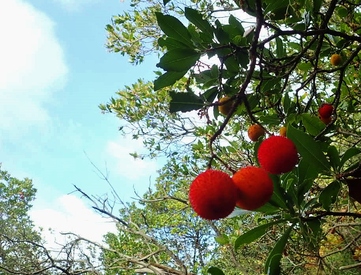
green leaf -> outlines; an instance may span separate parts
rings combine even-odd
[[[315,219],[304,221],[306,222],[300,222],[300,227],[302,231],[302,234],[308,246],[312,249],[316,249],[319,245],[322,232],[321,224],[322,225],[320,218],[315,218]]]
[[[283,98],[283,103],[284,109],[288,115],[289,112],[289,109],[291,105],[291,101],[288,93],[285,93],[284,97]]]
[[[235,242],[235,249],[237,249],[242,245],[251,243],[257,239],[261,237],[267,232],[268,228],[276,224],[282,223],[288,221],[286,220],[280,220],[276,221],[261,225],[248,231],[242,235],[238,237],[236,241]]]
[[[337,170],[340,165],[340,158],[339,153],[336,147],[334,146],[330,146],[328,149],[327,154],[334,170]]]
[[[172,0],[163,0],[163,4],[164,6]]]
[[[350,159],[356,155],[360,154],[361,153],[361,149],[354,147],[352,147],[348,149],[343,155],[340,162],[340,167],[341,167]]]
[[[161,29],[166,35],[175,39],[187,45],[191,48],[193,48],[193,44],[191,40],[191,36],[186,27],[177,18],[170,15],[165,15],[161,13],[157,12],[156,11],[156,16],[158,25]]]
[[[200,30],[209,37],[213,38],[213,34],[214,32],[212,27],[208,21],[204,19],[203,18],[201,14],[196,10],[186,7],[185,10],[185,17],[192,23]]]
[[[207,274],[208,273],[212,275],[225,275],[222,270],[216,267],[211,267],[207,270]]]
[[[296,147],[298,152],[306,163],[312,164],[317,173],[329,171],[330,169],[330,164],[327,159],[322,150],[322,143],[314,140],[313,138],[302,131],[298,130],[290,125],[289,125],[287,129],[287,137],[291,139],[294,143]]]
[[[301,114],[301,116],[302,122],[306,129],[306,130],[310,135],[315,136],[319,134],[325,127],[325,124],[317,117],[307,113],[303,113],[305,114]]]
[[[245,31],[243,26],[239,20],[234,16],[231,14],[229,17],[228,22],[232,27],[237,29],[239,34],[243,36],[244,32]]]
[[[287,0],[281,0],[279,1],[270,1],[266,7],[264,11],[264,14],[266,14],[270,12],[275,12],[276,10],[278,11],[279,9],[287,7],[289,5],[289,1]],[[284,18],[284,15],[283,16]]]
[[[180,72],[189,70],[196,62],[200,57],[199,53],[193,50],[189,49],[173,49],[164,54],[161,58],[159,63],[156,66],[161,68],[167,71],[173,71]]]
[[[158,39],[158,45],[161,47],[166,47],[169,52],[169,50],[178,49],[188,49],[189,47],[185,44],[178,40],[170,37],[165,38],[165,39],[161,37],[161,38]]]
[[[289,207],[287,204],[287,202],[289,199],[286,193],[284,188],[281,186],[281,182],[279,177],[275,175],[271,175],[271,176],[273,182],[274,188],[272,196],[269,202],[273,205],[276,205],[281,208],[285,209],[289,209]]]
[[[170,91],[171,100],[170,103],[170,111],[171,113],[181,111],[181,112],[185,112],[195,110],[197,110],[203,107],[203,102],[202,98],[196,95],[192,92],[180,92]]]
[[[276,54],[278,58],[282,58],[285,54],[283,45],[283,41],[278,37],[276,39]]]
[[[158,77],[154,82],[154,90],[156,91],[162,88],[173,85],[176,81],[180,79],[185,75],[187,71],[183,71],[177,72],[173,71],[169,71]]]
[[[313,13],[316,14],[318,13],[321,8],[322,4],[323,1],[321,0],[313,0]]]
[[[298,64],[297,67],[298,69],[305,72],[309,71],[312,67],[312,64],[310,63],[306,63],[302,62]]]
[[[218,87],[213,87],[209,89],[202,94],[202,96],[205,100],[205,101],[209,102],[213,102],[216,97],[218,93]]]
[[[281,260],[284,249],[287,242],[290,234],[293,228],[294,224],[292,224],[277,242],[269,254],[265,264],[265,273],[269,275],[279,275],[280,273],[280,260]]]
[[[223,245],[229,244],[229,240],[228,236],[223,234],[223,235],[216,236],[215,239],[215,240],[218,244]]]
[[[276,77],[277,78],[268,79],[263,81],[261,87],[261,92],[264,93],[265,93],[270,90],[274,88],[276,85],[280,83],[281,79]]]
[[[250,58],[249,60],[249,55],[247,51],[242,51],[242,50],[238,52],[236,56],[237,58],[237,60],[241,66],[242,67],[246,69],[248,66],[248,65]]]
[[[341,183],[338,181],[334,181],[328,185],[325,189],[323,189],[319,197],[319,202],[322,204],[323,208],[327,211],[331,210],[330,209],[331,204],[335,203],[336,200],[339,192],[341,188]]]

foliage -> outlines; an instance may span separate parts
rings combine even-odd
[[[32,206],[31,203],[35,199],[36,191],[31,180],[28,178],[21,180],[11,176],[7,171],[0,169],[0,275],[14,274],[29,275],[41,274],[48,275],[65,274],[69,275],[82,274],[101,274],[99,271],[99,260],[96,264],[99,252],[96,248],[97,244],[70,233],[68,234],[67,243],[60,245],[58,251],[54,247],[49,248],[48,244],[42,239],[41,230],[37,229],[31,220],[28,213]]]
[[[39,259],[41,258],[38,251],[34,248],[32,244],[41,241],[40,233],[34,230],[34,226],[28,215],[32,202],[35,196],[36,190],[33,186],[30,179],[19,180],[10,176],[8,172],[1,170],[0,173],[0,274],[8,274],[9,270],[13,271],[36,270],[40,269]],[[27,240],[27,242],[22,241]]]
[[[194,262],[181,258],[187,268],[175,264],[173,259],[165,257],[146,263],[169,265],[176,274],[196,273],[233,274],[230,269],[242,274],[252,274],[241,268],[247,265],[257,274],[358,274],[360,266],[360,212],[361,192],[359,187],[361,166],[359,161],[361,133],[358,123],[360,116],[360,50],[361,4],[357,1],[316,0],[278,1],[250,0],[246,1],[210,3],[192,1],[184,6],[174,1],[166,1],[162,4],[150,2],[147,8],[143,3],[135,6],[134,12],[152,10],[152,25],[158,28],[152,40],[153,49],[161,55],[157,67],[161,69],[153,83],[140,81],[136,84],[118,92],[118,97],[99,107],[106,112],[114,112],[136,138],[141,136],[152,157],[165,153],[169,160],[159,175],[155,188],[141,198],[141,207],[133,205],[126,214],[121,212],[122,218],[134,220],[139,227],[143,217],[133,218],[139,211],[146,215],[146,221],[159,218],[150,223],[152,229],[140,227],[163,244],[172,244],[183,239],[181,233],[169,229],[175,226],[197,232],[196,225],[206,222],[193,217],[189,209],[171,208],[177,203],[172,194],[186,203],[189,184],[196,175],[208,167],[221,169],[232,174],[241,167],[257,164],[256,154],[260,142],[249,142],[246,129],[253,124],[261,124],[269,135],[276,134],[281,126],[287,126],[287,135],[296,145],[300,158],[297,168],[288,173],[273,177],[274,192],[270,202],[256,211],[216,222],[217,231],[202,232],[207,244],[215,233],[217,237],[210,250],[197,250],[197,255],[204,255],[197,269]],[[112,48],[141,61],[146,53],[138,47],[135,54],[121,47],[128,40],[123,38],[108,41]],[[325,102],[333,104],[332,120],[326,125],[318,116],[318,108]],[[142,238],[124,233],[124,228],[119,228],[119,235],[107,240],[112,247],[119,240],[131,237],[133,245],[126,248],[132,250]],[[226,117],[218,113],[219,99],[226,95],[233,103],[230,113]],[[186,249],[196,249],[195,243],[189,243],[184,247],[177,247],[183,256],[192,254]],[[341,54],[341,65],[334,66],[329,62],[333,53]],[[112,28],[130,30],[125,21],[113,22]],[[154,249],[143,243],[139,250],[151,256]],[[119,270],[135,270],[133,265],[124,265]],[[216,8],[224,9],[222,13],[215,12]],[[170,214],[163,216],[169,208]]]

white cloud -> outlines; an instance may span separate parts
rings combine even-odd
[[[0,122],[0,130],[7,132],[7,137],[12,138],[16,137],[20,138],[25,135],[27,130],[34,129],[34,127],[45,127],[51,119],[48,113],[46,105],[51,101],[51,97],[54,91],[58,90],[64,85],[68,69],[65,63],[63,51],[56,37],[54,30],[54,24],[48,16],[37,10],[31,5],[20,0],[8,0],[6,1],[0,1],[0,32],[2,36],[0,47],[0,117],[2,118]]]
[[[134,180],[139,179],[143,177],[148,177],[155,174],[157,170],[157,162],[147,159],[142,159],[134,158],[129,154],[135,152],[142,153],[143,144],[142,144],[141,140],[133,140],[129,138],[123,138],[116,141],[109,141],[107,145],[107,153],[115,159],[115,165],[111,168],[114,170],[120,175],[130,180]]]
[[[43,234],[49,248],[55,248],[59,246],[56,244],[65,244],[65,237],[59,233],[74,233],[95,242],[101,243],[103,239],[103,235],[109,232],[116,232],[116,227],[114,221],[107,219],[96,213],[92,209],[85,205],[84,201],[73,195],[64,195],[59,197],[50,205],[38,207],[30,211],[30,216],[36,226],[44,229]],[[52,232],[47,230],[52,228]]]

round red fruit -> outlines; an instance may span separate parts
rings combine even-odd
[[[319,108],[318,113],[319,111],[319,116],[324,119],[330,118],[332,114],[333,110],[333,105],[328,103],[326,103],[322,104]]]
[[[238,191],[231,177],[227,173],[217,170],[208,169],[197,176],[190,185],[189,196],[190,204],[194,211],[202,218],[210,220],[215,220],[227,217],[228,215],[232,213],[236,205]]]
[[[240,169],[234,174],[232,178],[236,186],[239,190],[239,197],[236,204],[240,208],[248,210],[254,210],[262,206],[267,203],[270,199],[273,193],[273,183],[267,171],[262,168],[252,166],[248,166]]]
[[[280,174],[288,172],[292,170],[298,162],[298,155],[296,147],[292,140],[286,137],[280,136],[271,136],[263,141],[260,145],[258,151],[257,155],[260,166],[270,173],[273,174]]]

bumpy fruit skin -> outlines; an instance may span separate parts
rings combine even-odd
[[[298,155],[296,147],[294,143],[289,138],[281,136],[271,136],[263,141],[259,146],[257,155],[260,166],[270,173],[273,174],[279,174],[286,173],[290,171],[294,168],[298,161]]]
[[[320,118],[322,118],[326,119],[331,117],[333,110],[333,105],[328,103],[324,103],[319,107],[318,111]]]
[[[209,169],[199,174],[190,185],[189,196],[189,200],[192,208],[202,218],[210,220],[215,220],[227,217],[228,215],[232,213],[235,207],[238,196],[238,191],[231,177],[227,173],[217,170]]]
[[[232,178],[235,184],[239,190],[239,197],[236,204],[239,207],[246,210],[254,210],[262,206],[267,203],[270,199],[273,193],[273,184],[272,180],[267,172],[263,169],[258,167],[253,166],[249,166],[240,169],[234,174]]]
[[[333,66],[337,66],[341,64],[342,60],[342,59],[341,55],[337,54],[333,54],[330,59],[330,62]]]
[[[218,109],[220,113],[226,116],[227,116],[231,109],[233,102],[233,101],[228,101],[231,97],[225,96],[219,99],[219,103],[222,103],[226,101],[228,102],[224,104],[218,106]]]
[[[279,131],[280,136],[286,137],[287,129],[288,128],[284,126],[280,128]]]
[[[256,142],[260,137],[265,135],[265,130],[258,124],[252,124],[248,129],[248,136],[252,142],[253,141]]]
[[[331,115],[330,117],[324,117],[326,118],[319,116],[321,117],[319,117],[322,122],[327,125],[331,123],[332,119]]]

